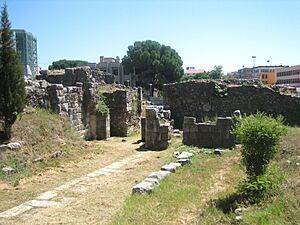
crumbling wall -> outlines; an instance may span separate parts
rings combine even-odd
[[[83,102],[82,93],[82,83],[77,83],[77,86],[64,87],[62,84],[52,84],[47,87],[48,100],[50,105],[51,110],[60,115],[69,117],[71,123],[76,130],[83,134],[84,134],[85,130],[85,126],[82,122],[82,100]]]
[[[103,93],[107,100],[110,116],[110,124],[111,136],[119,136],[124,137],[129,135],[134,132],[138,131],[140,127],[141,102],[140,102],[137,90],[132,90],[128,89],[126,90],[117,90],[113,92],[109,93]]]
[[[247,85],[233,84],[227,84],[223,82],[207,81],[196,80],[184,82],[164,85],[163,89],[163,93],[165,104],[172,112],[172,119],[174,119],[176,128],[181,128],[182,126],[184,117],[195,117],[198,121],[202,121],[206,118],[213,118],[221,115],[222,117],[231,115],[236,109],[240,109],[242,114],[252,114],[260,111],[274,116],[283,115],[286,120],[289,124],[300,125],[300,98],[288,96],[275,91],[270,88],[251,84]]]
[[[216,122],[196,123],[196,117],[184,117],[183,130],[183,143],[186,145],[195,146],[203,148],[229,148],[234,147],[235,143],[235,139],[233,133],[232,135],[231,130],[234,124],[231,117],[218,117]]]
[[[65,70],[55,71],[44,71],[41,77],[41,79],[45,79],[47,82],[52,83],[59,84],[63,84],[63,86],[75,86],[77,82],[85,83],[86,82],[93,82],[110,84],[114,83],[114,75],[95,69],[91,69],[88,67],[77,67],[73,68],[66,68]]]
[[[77,131],[88,139],[107,139],[110,135],[117,136],[126,136],[140,129],[141,99],[141,89],[137,89],[125,88],[120,85],[106,85],[100,76],[98,82],[89,68],[80,68],[66,69],[63,75],[60,70],[54,75],[46,75],[46,77],[51,77],[49,81],[56,84],[49,83],[45,80],[41,80],[27,81],[26,91],[27,93],[27,104],[35,107],[48,108],[58,114],[69,117],[70,121]],[[107,98],[107,103],[110,111],[108,115],[104,117],[98,114],[95,110],[97,102],[98,89],[105,86],[109,86],[105,88],[114,91],[104,91]]]
[[[149,106],[146,110],[146,118],[144,119],[142,124],[141,131],[142,140],[144,139],[145,143],[145,147],[148,149],[157,150],[162,150],[167,148],[169,143],[168,141],[171,139],[172,126],[169,120],[170,113],[169,110],[163,110],[163,107],[159,106]]]
[[[33,107],[46,108],[47,108],[49,104],[48,100],[47,87],[49,85],[47,81],[43,80],[35,81],[31,80],[27,80],[25,81],[26,85],[25,87],[26,93],[26,105],[29,105]]]

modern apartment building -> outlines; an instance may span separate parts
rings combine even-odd
[[[23,65],[24,71],[24,76],[27,78],[34,78],[39,72],[38,64],[37,51],[37,40],[31,33],[26,31],[22,29],[15,29],[11,30],[13,31],[14,38],[16,42],[16,50],[19,51],[21,57],[21,61]]]
[[[284,68],[284,66],[280,66],[282,65],[278,66],[259,66],[254,68],[254,72],[256,76],[258,76],[261,82],[268,85],[275,85],[276,83],[276,71],[281,68]]]
[[[277,79],[276,84],[280,86],[287,86],[300,87],[300,65],[296,65],[298,66],[294,66],[282,68],[276,71],[276,77]]]
[[[237,78],[244,79],[256,79],[261,81],[262,83],[270,85],[274,85],[276,82],[276,75],[275,73],[278,69],[286,67],[287,66],[283,66],[279,65],[281,66],[259,66],[252,68],[245,68],[238,70],[237,77]]]
[[[239,69],[237,73],[237,78],[242,79],[253,79],[255,78],[254,73],[254,72],[253,68],[241,68],[243,69]]]

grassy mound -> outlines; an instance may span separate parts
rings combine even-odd
[[[23,177],[28,176],[44,169],[47,167],[55,166],[59,164],[59,158],[68,156],[74,151],[78,150],[81,141],[78,135],[71,125],[67,118],[51,113],[48,111],[40,109],[32,109],[27,113],[22,115],[18,121],[13,125],[11,142],[21,142],[22,148],[17,151],[9,151],[9,150],[0,152],[0,166],[1,170],[5,166],[9,166],[15,169],[15,173],[7,175],[0,171],[0,180],[2,180],[17,185],[19,180]],[[54,153],[59,153],[55,155]]]

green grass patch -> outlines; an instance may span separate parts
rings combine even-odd
[[[11,184],[14,186],[18,185],[20,179],[42,171],[49,167],[53,167],[58,166],[63,158],[68,158],[75,152],[81,150],[82,142],[76,132],[72,127],[67,117],[66,118],[42,109],[31,109],[31,113],[23,114],[17,122],[12,126],[12,138],[11,142],[21,142],[22,148],[17,151],[4,151],[0,152],[0,166],[1,170],[5,166],[9,166],[15,169],[15,173],[7,175],[0,171],[0,180]],[[57,151],[62,151],[63,155],[58,158],[51,158],[52,154]],[[34,162],[38,158],[43,158],[43,161],[39,162]]]
[[[222,157],[220,157],[204,153],[198,149],[185,146],[180,146],[179,150],[188,150],[192,149],[198,152],[193,159],[192,164],[183,167],[177,170],[175,174],[172,174],[164,180],[161,183],[151,194],[141,195],[136,194],[129,197],[121,211],[117,215],[112,223],[113,224],[169,224],[171,223],[176,224],[177,219],[182,216],[183,217],[193,215],[194,217],[194,209],[206,203],[202,201],[207,197],[208,193],[213,193],[215,188],[215,183],[218,179],[218,172],[224,167],[225,163],[231,162],[227,159],[231,157],[236,157],[238,153],[236,152],[228,152]]]

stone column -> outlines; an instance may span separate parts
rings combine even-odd
[[[110,116],[109,114],[103,115],[99,115],[99,113],[96,117],[96,139],[99,140],[104,140],[110,137]]]

